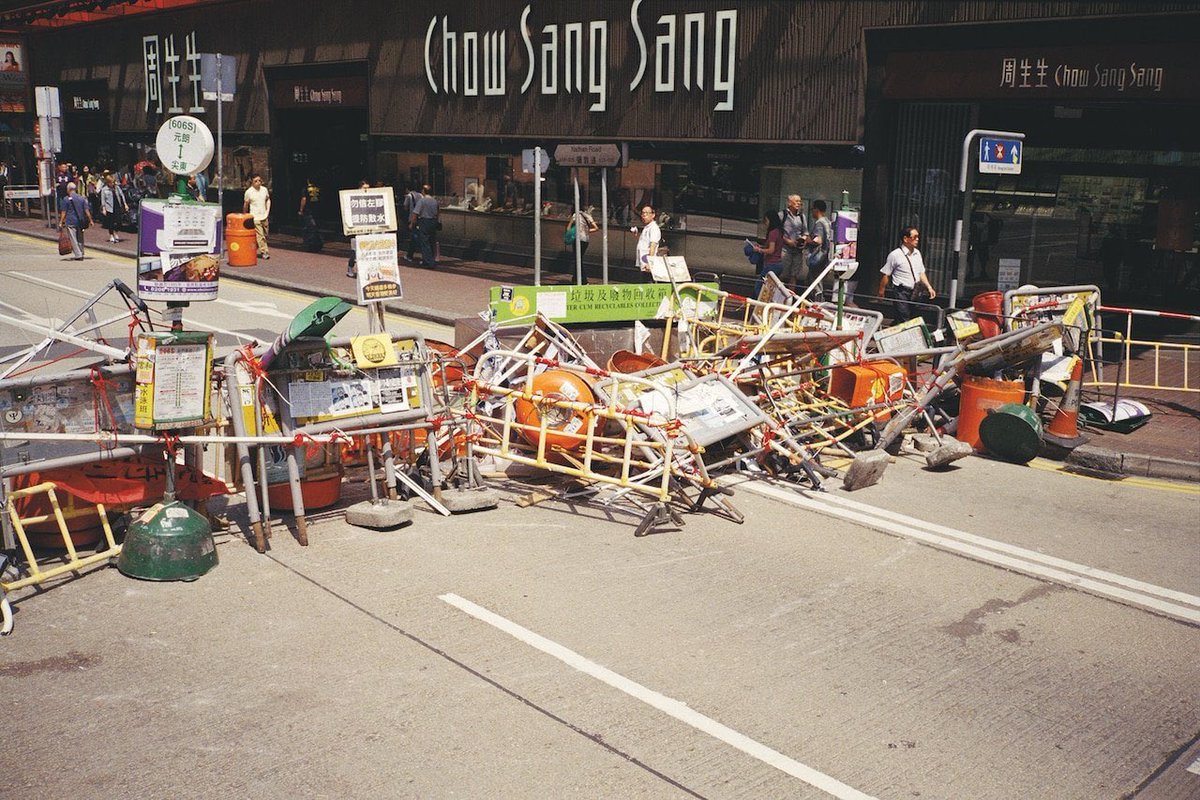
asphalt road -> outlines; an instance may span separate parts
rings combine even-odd
[[[901,457],[878,485],[859,492],[804,493],[736,475],[732,480],[743,526],[711,515],[687,515],[684,527],[635,539],[630,515],[554,501],[520,509],[508,501],[528,487],[503,484],[506,499],[497,510],[446,519],[419,506],[412,526],[383,534],[347,526],[337,510],[311,515],[308,548],[299,547],[278,522],[266,556],[246,544],[240,500],[231,499],[232,532],[218,534],[219,568],[192,584],[140,582],[105,567],[40,594],[18,593],[15,634],[0,641],[0,717],[9,733],[0,754],[3,796],[153,797],[1090,798],[1192,798],[1200,796],[1200,701],[1194,689],[1200,679],[1200,494],[1195,487],[1145,480],[1110,482],[1069,475],[1041,462],[1024,468],[971,457],[947,472],[929,472],[918,457]],[[193,318],[230,331],[272,331],[307,300],[233,284],[221,293],[236,309],[207,304]],[[112,267],[85,261],[80,272],[50,262],[13,264],[6,239],[0,261],[4,302],[20,307],[10,288],[39,278],[86,291],[110,278]],[[25,312],[52,315],[59,296]],[[355,481],[344,500],[365,496]]]

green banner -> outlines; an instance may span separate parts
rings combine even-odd
[[[533,316],[540,311],[554,322],[566,324],[583,323],[616,322],[655,318],[668,307],[673,289],[670,284],[648,283],[636,284],[529,286],[499,286],[490,288],[490,306],[493,319],[499,324]],[[717,284],[702,284],[711,288],[717,288]]]

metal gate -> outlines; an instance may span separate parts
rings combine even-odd
[[[963,135],[972,127],[973,106],[966,104],[921,103],[902,103],[898,107],[895,147],[891,175],[891,205],[885,253],[899,245],[899,232],[902,226],[915,225],[921,232],[920,250],[931,282],[940,295],[947,294],[957,261],[954,249],[954,230],[957,217],[958,175]]]

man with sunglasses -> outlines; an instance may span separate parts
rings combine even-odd
[[[901,230],[901,245],[890,253],[880,271],[882,275],[879,287],[879,296],[892,299],[895,316],[894,321],[899,323],[920,315],[919,307],[913,304],[915,288],[920,285],[925,289],[929,300],[936,298],[936,293],[928,280],[921,255],[917,247],[919,243],[919,230],[912,226],[907,226]]]

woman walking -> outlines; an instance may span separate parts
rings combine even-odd
[[[122,241],[116,234],[123,216],[128,210],[128,204],[122,191],[111,174],[106,174],[100,192],[100,204],[103,223],[109,234],[109,243],[116,243]]]

